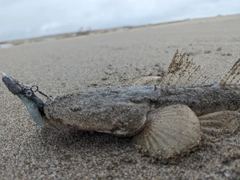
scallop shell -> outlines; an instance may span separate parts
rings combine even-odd
[[[163,108],[157,109],[150,112],[147,118],[147,122],[143,130],[139,133],[133,138],[133,143],[141,147],[142,150],[145,150],[152,155],[156,155],[162,159],[166,159],[171,158],[188,151],[193,147],[199,144],[201,137],[201,132],[199,120],[195,114],[188,106],[184,105],[176,104],[178,105],[173,105],[167,106]]]
[[[207,140],[215,141],[219,139],[223,136],[226,135],[230,135],[236,131],[240,124],[240,116],[239,112],[235,111],[219,111],[221,112],[217,112],[208,114],[198,117],[200,121],[201,127],[201,129],[203,133],[203,137],[206,141]]]

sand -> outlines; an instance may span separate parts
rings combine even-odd
[[[222,16],[211,18],[191,20],[173,23],[127,29],[120,29],[116,31],[102,34],[91,34],[87,36],[80,36],[73,38],[46,41],[34,43],[27,43],[7,48],[0,49],[0,70],[25,83],[38,85],[40,90],[55,97],[70,93],[76,92],[89,87],[98,87],[112,85],[130,85],[137,79],[144,76],[155,75],[162,76],[171,61],[172,57],[177,49],[181,52],[186,52],[199,64],[203,65],[209,75],[219,78],[226,73],[233,64],[240,56],[240,14],[230,16]],[[73,133],[68,136],[42,129],[35,124],[18,98],[13,96],[5,87],[3,83],[0,84],[0,179],[140,179],[240,179],[240,129],[231,136],[214,143],[203,142],[189,154],[172,163],[164,164],[138,152],[130,142],[131,138],[120,138],[107,134],[83,132],[79,133]]]

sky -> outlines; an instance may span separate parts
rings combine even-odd
[[[110,28],[126,26],[133,26],[180,20],[215,16],[222,15],[236,14],[240,13],[240,0],[41,0],[37,1],[31,0],[0,0],[0,41],[12,40],[36,37],[55,34],[59,34],[69,32],[76,32],[80,30],[89,30]]]

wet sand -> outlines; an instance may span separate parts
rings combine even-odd
[[[204,67],[209,75],[219,78],[226,73],[236,60],[240,58],[240,15],[218,17],[192,20],[133,29],[119,29],[118,31],[101,34],[94,34],[72,38],[27,44],[0,49],[0,70],[27,84],[39,85],[40,90],[55,97],[75,92],[91,87],[97,87],[113,85],[130,85],[137,79],[143,76],[156,75],[162,76],[177,49],[181,52],[187,52],[196,62]],[[238,179],[240,175],[240,129],[231,136],[214,143],[203,142],[190,153],[169,164],[164,164],[138,152],[132,144],[130,138],[120,138],[108,134],[81,132],[77,133],[72,133],[68,136],[42,129],[35,124],[18,98],[13,96],[5,87],[3,83],[0,83],[0,173],[0,179]]]

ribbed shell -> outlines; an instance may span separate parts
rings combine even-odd
[[[199,120],[195,114],[191,109],[184,105],[170,105],[172,106],[167,106],[163,108],[154,110],[155,111],[150,112],[147,118],[148,122],[143,130],[133,138],[133,142],[144,150],[146,150],[152,155],[159,155],[161,158],[166,159],[177,155],[185,152],[189,150],[193,147],[197,145],[201,139],[201,133]]]
[[[236,131],[240,124],[240,116],[239,112],[235,111],[219,111],[221,112],[217,112],[205,115],[198,117],[200,121],[201,127],[201,129],[203,133],[203,138],[206,140],[210,140],[215,141],[219,139],[224,135],[230,135]]]

